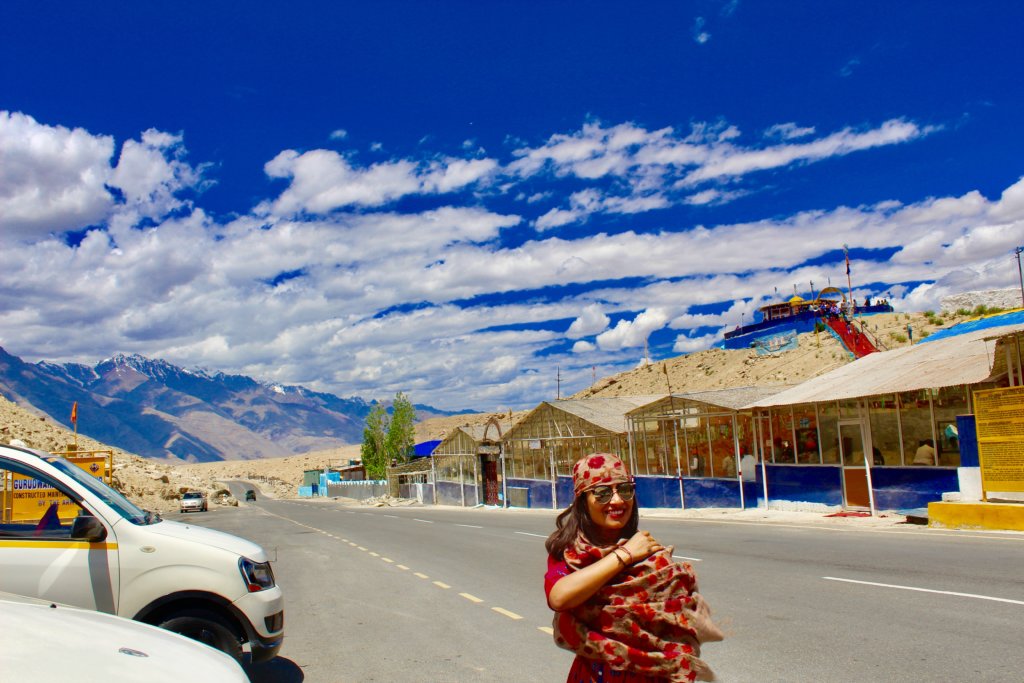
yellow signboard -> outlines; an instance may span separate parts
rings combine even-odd
[[[1011,387],[974,392],[975,417],[983,491],[998,492],[1024,492],[1024,386]]]
[[[38,521],[46,514],[51,505],[56,504],[55,511],[62,521],[69,521],[78,515],[79,507],[73,501],[57,490],[34,478],[16,473],[11,473],[10,489],[11,493],[11,502],[7,522]],[[72,462],[102,481],[108,482],[110,478],[110,455],[91,456],[67,458]]]

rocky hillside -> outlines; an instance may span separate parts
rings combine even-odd
[[[206,490],[211,503],[238,504],[233,498],[218,496],[228,492],[210,477],[184,471],[161,462],[152,461],[79,435],[77,441],[79,451],[113,450],[113,485],[133,501],[145,509],[164,513],[177,509],[179,495],[186,490]],[[74,434],[48,417],[30,412],[0,396],[0,442],[7,443],[17,439],[31,447],[50,452],[64,451],[75,442]]]

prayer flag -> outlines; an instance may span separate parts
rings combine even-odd
[[[77,421],[77,400],[73,404],[71,412],[71,422],[76,425]]]

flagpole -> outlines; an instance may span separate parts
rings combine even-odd
[[[844,243],[843,248],[845,257],[846,271],[848,282],[848,291],[850,298],[850,316],[852,320],[855,317],[856,309],[854,300],[852,294],[852,288],[850,270],[850,262],[848,252],[848,246]]]
[[[75,401],[72,408],[71,419],[73,425],[74,437],[74,449],[76,453],[78,452],[77,433],[77,401]]]

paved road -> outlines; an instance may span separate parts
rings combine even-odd
[[[277,501],[260,496],[256,504],[189,515],[186,520],[249,537],[276,554],[275,571],[286,597],[286,639],[281,658],[249,671],[254,683],[265,681],[563,681],[572,656],[554,646],[548,631],[551,615],[542,598],[543,539],[553,527],[553,511],[464,510],[440,507],[370,508],[329,501]],[[1024,535],[941,531],[916,527],[858,530],[816,526],[652,518],[641,524],[662,541],[676,545],[676,556],[692,558],[704,592],[729,638],[705,648],[704,655],[723,681],[1021,681],[1020,631],[1024,612]]]

